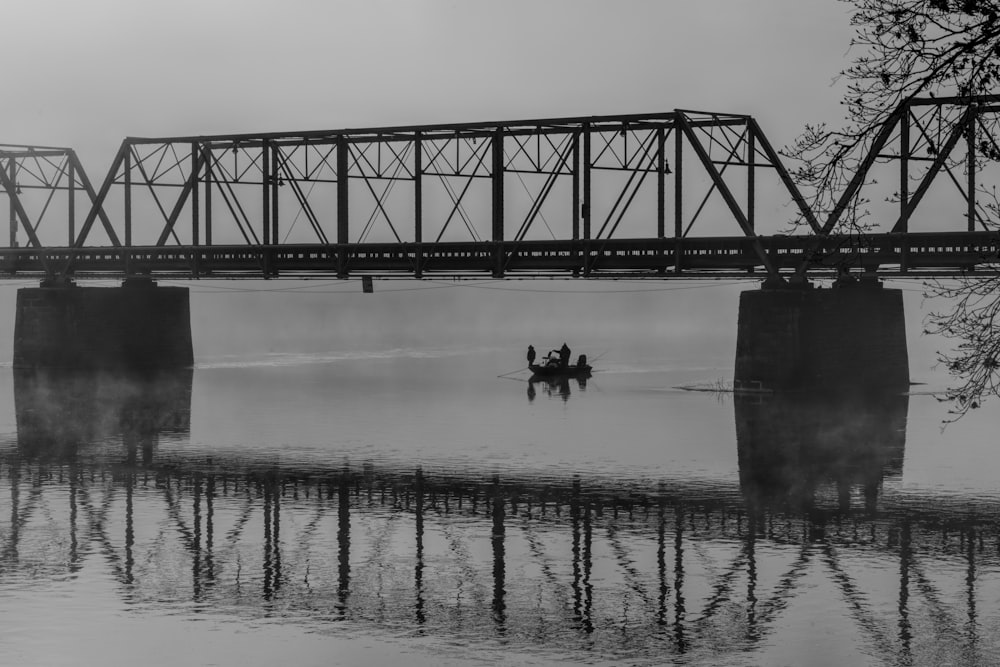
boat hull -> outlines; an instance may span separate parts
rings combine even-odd
[[[586,378],[591,376],[592,367],[588,365],[551,366],[530,364],[529,368],[533,374],[533,378]]]

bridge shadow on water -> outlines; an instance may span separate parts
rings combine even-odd
[[[880,658],[907,656],[917,665],[931,644],[945,645],[974,661],[997,658],[996,616],[983,616],[979,588],[1000,584],[1000,533],[996,507],[975,511],[926,498],[886,494],[886,482],[902,476],[908,396],[892,395],[835,398],[803,395],[736,395],[734,399],[739,480],[589,478],[582,475],[501,477],[461,468],[432,470],[349,461],[336,465],[287,466],[270,461],[232,460],[157,451],[157,438],[190,432],[191,371],[165,375],[122,377],[15,373],[17,443],[0,453],[0,503],[11,508],[0,522],[0,592],[11,572],[24,567],[56,577],[90,559],[104,561],[124,599],[150,607],[195,603],[243,617],[282,616],[321,631],[342,619],[405,635],[414,633],[467,642],[502,640],[515,646],[640,663],[684,658],[685,664],[716,664],[728,654],[760,652],[790,627],[789,608],[798,600],[835,591],[842,599],[824,612],[829,627],[843,627],[862,652]]]

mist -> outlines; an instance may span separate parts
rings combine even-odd
[[[458,281],[454,280],[375,280],[373,294],[362,294],[360,281],[307,282],[303,281],[240,282],[200,281],[191,284],[192,324],[196,361],[207,362],[222,355],[318,353],[344,351],[379,351],[418,348],[495,348],[512,351],[512,368],[523,360],[522,350],[532,344],[542,351],[566,341],[575,352],[592,355],[607,350],[608,360],[687,360],[690,365],[708,364],[725,369],[730,380],[735,351],[740,292],[758,287],[757,281],[587,281],[583,280],[519,281]],[[949,340],[922,334],[924,318],[936,304],[925,302],[919,283],[890,280],[886,287],[903,289],[911,378],[918,382],[946,383],[946,373],[936,365],[937,353],[948,348]]]

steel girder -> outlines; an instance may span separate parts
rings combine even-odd
[[[77,277],[116,277],[126,273],[183,279],[211,276],[219,278],[265,278],[276,275],[292,278],[328,277],[345,255],[353,275],[413,278],[418,257],[425,276],[491,277],[496,256],[506,257],[506,277],[555,277],[585,274],[588,267],[601,267],[590,276],[608,278],[755,278],[766,274],[755,244],[763,246],[772,267],[781,275],[792,275],[806,252],[810,258],[808,275],[819,278],[840,278],[844,266],[884,276],[927,278],[966,274],[995,263],[1000,246],[1000,236],[992,232],[953,232],[921,232],[857,235],[826,235],[822,237],[786,235],[713,237],[582,240],[538,240],[495,242],[457,242],[316,244],[176,246],[65,247],[0,249],[0,275],[46,278],[51,267],[71,264]],[[682,262],[683,273],[666,273],[664,267]]]

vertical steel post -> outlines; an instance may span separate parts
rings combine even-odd
[[[492,187],[492,239],[495,250],[493,275],[500,278],[503,274],[504,258],[504,251],[503,247],[504,235],[504,136],[502,127],[497,127],[494,131],[492,142],[492,167],[491,171]],[[455,142],[460,140],[456,137]]]
[[[673,131],[675,135],[674,176],[674,251],[675,257],[674,270],[675,274],[681,274],[683,264],[682,260],[683,252],[682,244],[683,228],[683,200],[682,196],[683,170],[683,134],[675,118]]]
[[[904,233],[908,232],[908,217],[907,210],[909,202],[909,178],[908,174],[909,168],[910,138],[909,109],[901,115],[900,122],[900,180],[899,184],[900,210],[900,231]]]
[[[657,165],[657,238],[665,238],[665,177],[666,169],[665,145],[666,137],[664,129],[662,126],[657,129],[657,151],[656,155]]]
[[[279,235],[279,188],[281,184],[281,166],[279,162],[281,155],[279,147],[272,144],[271,150],[271,242],[274,246],[280,244]]]
[[[192,212],[192,237],[191,241],[192,245],[196,246],[200,244],[200,203],[198,173],[198,169],[199,147],[196,141],[191,143],[191,172],[190,177],[192,184],[191,194]]]
[[[68,246],[72,246],[75,236],[75,199],[76,195],[75,182],[76,176],[74,163],[72,159],[67,159],[68,190],[68,199],[67,203],[68,209],[67,213],[68,217]]]
[[[124,244],[126,248],[131,247],[132,243],[132,182],[131,178],[132,166],[132,146],[126,146],[123,162],[124,176],[124,217],[125,235]]]
[[[683,165],[682,159],[683,155],[683,134],[680,130],[679,126],[675,125],[674,130],[675,135],[674,176],[675,197],[674,198],[674,237],[679,241],[683,234],[683,222],[682,179]]]
[[[571,216],[572,238],[575,241],[579,239],[580,229],[580,132],[575,132],[573,140],[572,149],[572,212]]]
[[[900,219],[901,231],[905,234],[908,230],[909,180],[910,128],[910,114],[909,109],[905,108],[900,118],[900,180],[899,187],[900,209]],[[901,251],[901,271],[906,272],[908,268],[908,259],[909,255],[907,241],[903,238]]]
[[[592,264],[589,243],[591,236],[591,217],[592,213],[591,186],[591,167],[592,157],[591,134],[592,128],[590,123],[586,122],[583,125],[583,157],[582,172],[583,194],[582,214],[583,230],[582,234],[583,244],[583,257],[582,262],[583,276],[589,276]]]
[[[749,229],[755,232],[755,170],[756,166],[755,162],[756,140],[755,134],[752,127],[747,127],[747,156],[746,160],[747,166],[747,206],[746,215]]]
[[[582,207],[583,227],[583,239],[588,241],[591,237],[591,127],[590,123],[583,123],[583,203]]]
[[[417,247],[415,253],[415,278],[422,278],[422,252],[421,248],[422,240],[422,174],[423,168],[421,131],[416,131],[414,138],[414,238]]]
[[[581,204],[580,197],[581,191],[580,164],[580,131],[574,131],[571,150],[572,170],[572,194],[571,230],[573,245],[572,256],[574,277],[578,276],[581,268],[579,245],[580,233]]]
[[[12,190],[9,197],[9,240],[11,249],[17,247],[16,231],[17,229],[17,213],[15,201],[16,193],[16,162],[14,157],[8,158],[8,174]]]
[[[270,148],[268,143],[265,139],[261,146],[262,202],[262,243],[268,246],[271,242],[270,236],[271,226],[271,171]]]
[[[349,233],[348,218],[349,214],[348,199],[349,188],[348,173],[348,158],[349,146],[346,136],[338,135],[336,142],[337,209],[337,242],[339,246],[338,255],[338,277],[345,278],[347,274],[348,251],[346,245],[349,241],[348,237]]]
[[[212,246],[212,166],[213,156],[211,147],[207,145],[203,148],[206,154],[204,183],[205,181],[205,195],[204,199],[205,219],[205,245]]]
[[[975,142],[976,136],[976,123],[978,115],[978,107],[974,104],[968,115],[967,124],[967,186],[968,190],[967,194],[968,210],[967,208],[968,224],[968,232],[975,232],[976,211],[975,206],[976,168],[975,154],[976,150]]]

